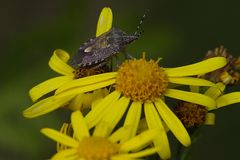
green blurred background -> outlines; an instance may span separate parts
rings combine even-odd
[[[63,121],[68,121],[68,115],[65,114],[66,110],[59,110],[45,116],[33,119],[26,119],[22,117],[22,111],[32,104],[28,95],[28,90],[36,84],[56,75],[47,65],[48,61],[54,50],[59,48],[64,49],[72,55],[76,53],[79,46],[88,39],[95,36],[96,25],[99,14],[103,6],[111,6],[114,16],[114,26],[120,28],[129,33],[133,33],[146,8],[151,10],[143,24],[143,28],[145,32],[138,41],[128,47],[128,51],[138,57],[140,56],[142,51],[147,51],[149,58],[160,57],[165,58],[161,61],[164,66],[171,67],[183,65],[199,61],[208,50],[223,44],[231,54],[238,56],[240,49],[239,43],[240,31],[240,1],[228,0],[229,1],[217,0],[206,1],[174,0],[170,1],[164,0],[132,1],[126,0],[116,1],[58,0],[46,1],[48,0],[36,1],[26,0],[20,1],[9,0],[7,1],[1,1],[0,10],[1,25],[0,26],[0,45],[1,49],[0,54],[1,65],[0,70],[1,75],[0,84],[0,159],[9,160],[19,159],[34,160],[46,159],[52,155],[55,151],[55,143],[39,133],[40,128],[47,127],[60,128]],[[238,159],[240,139],[240,128],[239,121],[240,109],[237,104],[216,111],[217,119],[215,126],[207,126],[203,128],[202,136],[197,143],[192,146],[193,150],[192,149],[191,160],[200,160],[204,159],[209,160],[216,159],[220,160],[233,159]],[[239,90],[239,86],[228,89],[231,90]]]

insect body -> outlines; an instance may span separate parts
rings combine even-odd
[[[90,66],[98,64],[102,62],[123,50],[126,46],[135,40],[139,39],[139,35],[129,35],[124,32],[121,30],[116,28],[112,28],[111,30],[97,37],[86,42],[79,48],[78,52],[75,56],[72,61],[72,65],[75,67],[81,67]]]
[[[102,66],[106,60],[120,52],[129,44],[134,41],[138,39],[142,32],[140,28],[148,10],[147,10],[140,21],[136,31],[134,34],[130,35],[119,29],[115,28],[113,28],[107,32],[95,38],[89,40],[82,45],[80,47],[77,54],[76,54],[71,63],[73,67],[77,68],[82,67],[93,67],[97,68],[98,66]]]
[[[122,50],[129,44],[135,40],[139,38],[139,35],[129,35],[124,32],[121,30],[116,28],[112,28],[112,29],[105,33],[97,37],[86,42],[79,48],[78,52],[75,56],[72,61],[72,65],[75,67],[82,67],[95,65],[100,63],[118,53]]]

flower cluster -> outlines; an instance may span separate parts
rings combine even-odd
[[[146,53],[143,53],[141,58],[137,59],[127,59],[118,66],[117,70],[111,70],[107,64],[91,67],[74,67],[68,64],[70,57],[66,51],[58,49],[54,51],[49,63],[50,68],[61,75],[43,82],[32,88],[29,93],[34,104],[25,110],[22,114],[27,118],[32,118],[40,116],[62,107],[70,109],[73,111],[71,115],[71,123],[65,123],[60,131],[47,128],[42,129],[41,132],[57,142],[57,153],[50,159],[59,160],[108,160],[137,159],[147,157],[157,153],[163,159],[169,159],[171,155],[170,145],[167,133],[171,131],[176,138],[183,146],[187,147],[191,145],[191,140],[188,129],[192,127],[197,127],[203,124],[214,124],[215,115],[211,111],[230,104],[240,102],[240,92],[236,92],[223,94],[225,87],[223,83],[210,82],[213,73],[222,68],[228,66],[230,62],[222,55],[209,56],[200,62],[180,67],[172,68],[165,68],[160,65],[160,59],[154,60],[146,58]],[[110,8],[104,7],[100,15],[97,26],[96,38],[111,30],[113,16]],[[173,99],[179,101],[175,108],[168,106],[168,102],[165,96]],[[180,86],[190,86],[190,91],[183,90]],[[201,92],[200,88],[207,88],[205,92]],[[235,64],[239,61],[235,60]]]

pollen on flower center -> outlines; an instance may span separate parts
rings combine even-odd
[[[75,79],[81,78],[93,75],[95,75],[103,73],[109,72],[109,68],[105,65],[101,67],[95,67],[97,68],[91,67],[80,67],[73,71],[74,76],[75,74]]]
[[[145,54],[143,54],[143,58],[139,59],[129,60],[125,61],[119,68],[118,73],[116,79],[116,89],[120,92],[125,96],[130,98],[134,101],[153,101],[157,98],[158,98],[164,93],[167,88],[168,82],[168,78],[163,69],[163,68],[159,67],[158,62],[159,60],[156,61],[152,60],[147,61],[145,58]]]
[[[208,109],[207,111],[206,107],[200,105],[187,102],[181,101],[183,102],[179,102],[178,106],[176,108],[175,112],[178,117],[182,122],[185,127],[188,128],[199,126],[199,125],[204,124],[206,117],[207,112],[208,114]]]
[[[111,157],[112,156],[118,153],[119,149],[119,145],[111,142],[107,139],[103,137],[96,137],[92,136],[94,137],[86,137],[84,138],[80,141],[78,150],[79,156],[87,160],[109,160]]]

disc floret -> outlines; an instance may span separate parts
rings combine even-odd
[[[163,95],[163,94],[166,90],[168,85],[168,78],[163,68],[158,65],[159,59],[157,61],[151,60],[147,61],[145,58],[145,54],[142,55],[144,56],[140,59],[126,60],[119,68],[118,73],[116,79],[116,90],[120,91],[123,95],[130,98],[134,101],[143,101],[141,102],[149,101],[153,101]]]

